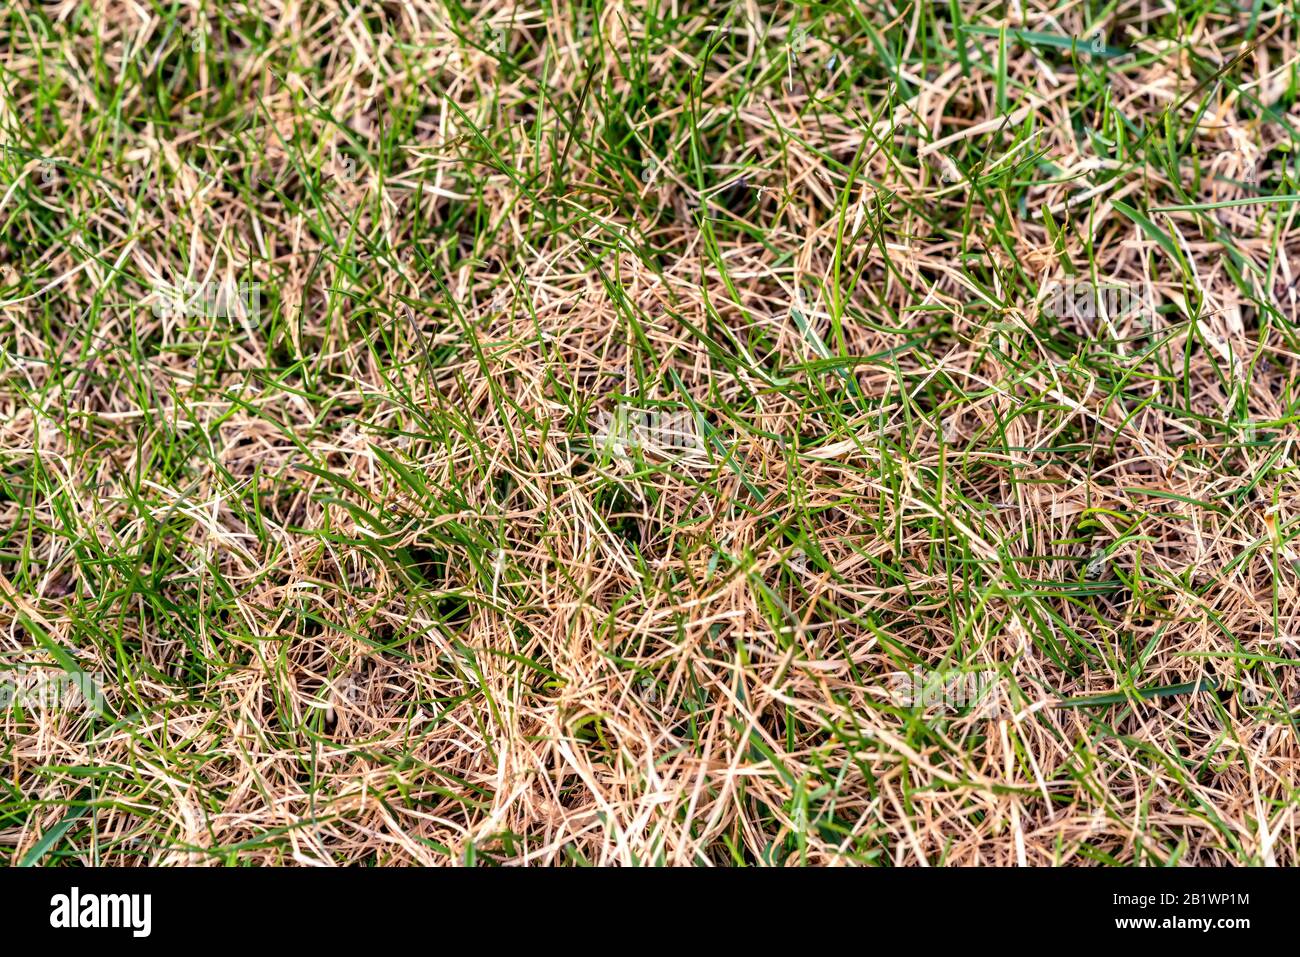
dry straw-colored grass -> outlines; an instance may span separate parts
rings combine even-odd
[[[1202,15],[1176,40],[1167,5],[1126,1],[1106,21],[1108,43],[1130,50],[1098,81],[1088,55],[1009,41],[1006,109],[997,102],[997,35],[965,35],[976,69],[964,71],[946,12],[887,3],[821,14],[752,3],[681,9],[667,31],[638,4],[486,6],[465,21],[437,4],[276,3],[221,12],[259,38],[251,53],[213,28],[218,12],[109,2],[9,12],[0,43],[7,93],[0,333],[14,361],[0,369],[0,652],[7,666],[52,666],[51,642],[104,681],[106,717],[54,706],[4,713],[0,845],[15,863],[84,805],[46,862],[151,863],[887,863],[892,864],[1295,863],[1297,570],[1294,447],[1296,205],[1283,203],[1157,214],[1154,207],[1249,197],[1248,168],[1279,193],[1297,61],[1296,25],[1286,10]],[[677,410],[688,395],[720,446],[600,458],[589,425],[624,397]],[[913,667],[996,669],[1002,712],[925,713],[900,700],[898,676]],[[265,310],[245,322],[155,315],[153,283],[187,279],[261,282]],[[1043,317],[1037,293],[1073,269],[1138,291],[1142,309],[1117,318]],[[1086,37],[1094,27],[1080,4],[966,10],[967,22]],[[1180,184],[1140,136],[1167,115],[1186,144]],[[1212,681],[1216,689],[1061,708],[1062,699]],[[1143,210],[1186,259],[1186,270],[1123,207]],[[789,40],[803,25],[812,78],[788,67]],[[204,52],[186,60],[186,33],[207,16]],[[510,68],[479,43],[501,28]],[[900,86],[869,38],[875,34],[900,66]],[[1229,83],[1204,81],[1246,49]],[[1265,422],[1256,442],[1224,426]],[[47,183],[39,155],[61,160]]]

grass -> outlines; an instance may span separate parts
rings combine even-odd
[[[12,864],[1294,865],[1300,488],[1296,477],[1298,5],[1181,0],[1168,4],[641,3],[181,4],[11,5],[0,27],[0,668],[12,676],[0,739],[0,847]],[[63,674],[94,676],[102,711],[15,690],[58,686]],[[1094,307],[1097,288],[1121,288],[1135,307],[1115,316]]]

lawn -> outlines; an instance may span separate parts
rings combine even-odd
[[[0,16],[0,855],[23,865],[1297,865],[1300,680],[1300,477],[1297,473],[1300,241],[1300,2],[820,2],[249,2],[9,4]]]

